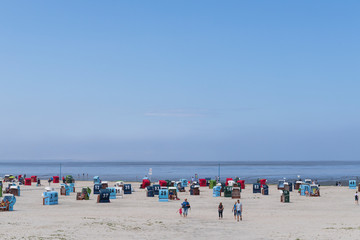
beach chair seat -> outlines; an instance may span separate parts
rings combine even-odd
[[[60,191],[60,195],[64,195],[66,196],[70,195],[70,186],[66,184],[61,184]]]
[[[194,187],[193,190],[193,195],[200,195],[200,188],[198,185]]]
[[[310,185],[310,196],[313,197],[320,197],[320,190],[318,186],[319,185]]]
[[[159,202],[168,202],[169,200],[169,193],[167,188],[161,188],[159,191]]]
[[[53,176],[53,183],[59,183],[60,179],[59,176]]]
[[[141,184],[140,187],[140,188],[144,189],[149,186],[151,185],[149,184],[151,184],[149,179],[143,179]]]
[[[116,199],[116,191],[114,187],[108,187],[107,189],[109,190],[110,194],[110,199]]]
[[[24,181],[24,185],[29,186],[31,186],[31,178],[25,178]]]
[[[234,187],[233,186],[231,195],[232,199],[240,199],[241,197],[241,191],[240,187]]]
[[[286,190],[282,190],[282,194],[280,200],[281,202],[285,203],[289,203],[290,201],[290,192]]]
[[[226,180],[225,185],[228,186],[228,182],[231,181],[233,181],[233,178],[226,178]]]
[[[231,186],[226,186],[224,190],[224,197],[232,197],[232,191],[233,187]]]
[[[349,180],[349,189],[356,189],[356,180]]]
[[[57,205],[58,203],[58,193],[55,191],[47,191],[42,194],[43,196],[43,205]]]
[[[261,186],[262,189],[263,185],[266,185],[267,179],[260,179],[259,182]]]
[[[211,189],[213,189],[213,197],[220,197],[221,195],[221,186],[215,186]]]
[[[167,185],[167,184],[166,180],[159,180],[159,185],[162,186],[166,187]]]
[[[154,184],[153,187],[154,195],[159,195],[159,191],[161,187],[159,184]]]
[[[97,203],[110,203],[110,190],[108,189],[100,189],[100,192],[97,198]]]
[[[268,195],[269,193],[269,189],[268,185],[264,184],[266,185],[263,185],[261,193],[263,194],[261,195]]]
[[[75,181],[72,175],[66,175],[65,179],[66,181],[66,183],[71,184],[69,183],[74,183]]]
[[[115,187],[116,195],[118,197],[123,198],[123,187]]]
[[[93,191],[94,194],[99,194],[100,193],[101,185],[102,184],[94,184]]]
[[[180,179],[181,185],[183,187],[187,187],[188,185],[188,180],[186,179]]]
[[[4,206],[1,206],[0,209],[2,211],[13,211],[13,208],[16,202],[16,197],[11,194],[7,194],[3,196],[3,200],[2,200],[4,204]]]
[[[176,187],[169,187],[168,190],[169,199],[171,200],[175,200],[179,199],[177,197],[177,191]]]
[[[100,176],[94,176],[93,179],[94,184],[100,184],[101,182],[100,178],[98,177]]]
[[[216,180],[210,180],[209,183],[209,189],[213,189],[214,185],[215,187],[217,183]]]
[[[153,186],[147,186],[146,189],[146,196],[149,197],[154,197],[154,190]]]
[[[261,193],[261,187],[260,183],[254,183],[253,186],[253,193]]]
[[[70,192],[75,192],[75,183],[70,183],[69,186]]]
[[[124,184],[124,194],[132,194],[132,188],[131,184]]]
[[[245,180],[238,180],[237,182],[241,188],[241,189],[245,189]]]

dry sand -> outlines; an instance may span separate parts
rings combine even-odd
[[[360,207],[354,204],[354,191],[345,187],[321,187],[321,198],[300,196],[296,191],[291,193],[290,203],[280,203],[280,192],[274,186],[270,186],[270,192],[268,196],[252,193],[252,185],[246,185],[246,189],[241,193],[241,201],[243,205],[243,222],[235,222],[231,210],[235,200],[222,197],[212,197],[212,190],[202,186],[200,196],[190,196],[189,192],[179,193],[180,201],[158,202],[158,197],[150,198],[146,197],[145,190],[139,189],[139,183],[131,183],[136,191],[130,195],[124,195],[124,199],[115,199],[108,203],[96,203],[96,196],[92,195],[89,201],[76,201],[76,192],[68,196],[59,196],[59,205],[43,206],[41,197],[44,187],[28,186],[21,186],[21,196],[17,197],[17,201],[12,212],[0,212],[1,223],[0,228],[1,239],[169,239],[360,239],[360,224],[359,215]],[[183,199],[187,198],[191,205],[188,218],[181,218],[177,212]],[[220,201],[224,203],[224,220],[218,220],[217,207]],[[76,190],[80,191],[82,186],[93,186],[92,182],[76,182]],[[60,184],[52,184],[58,192]],[[110,181],[109,186],[115,184]]]

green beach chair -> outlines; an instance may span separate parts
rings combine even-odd
[[[290,192],[287,190],[283,190],[283,202],[285,203],[289,203],[290,201]]]
[[[232,197],[232,186],[226,186],[224,190],[224,197]]]
[[[209,189],[213,189],[214,185],[215,187],[217,183],[216,180],[210,180],[209,183]]]
[[[69,183],[74,183],[74,179],[73,179],[72,175],[67,175],[66,178],[66,182]]]

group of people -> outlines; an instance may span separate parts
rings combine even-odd
[[[10,204],[8,200],[6,199],[4,202],[4,198],[0,203],[0,211],[8,211],[9,209],[9,204]]]
[[[232,210],[232,211],[234,214],[234,219],[238,221],[242,221],[242,212],[243,208],[242,207],[242,203],[238,199],[234,204]],[[182,204],[181,203],[181,207],[178,211],[180,215],[180,216],[187,217],[188,213],[188,210],[191,209],[190,204],[186,198]],[[219,220],[223,218],[224,205],[220,202],[218,209]]]

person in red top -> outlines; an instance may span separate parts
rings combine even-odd
[[[65,177],[64,176],[62,177],[63,183],[65,183]]]

